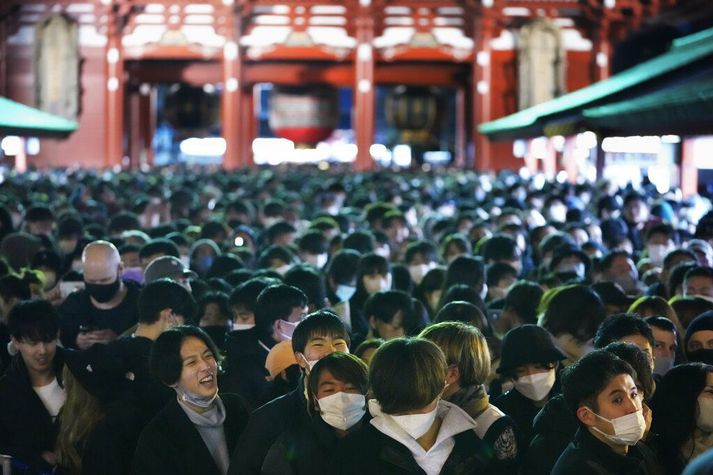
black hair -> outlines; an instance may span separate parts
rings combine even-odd
[[[153,344],[151,350],[149,360],[149,366],[151,370],[162,383],[168,386],[172,386],[176,384],[180,378],[182,370],[183,364],[180,352],[183,341],[187,338],[192,337],[200,339],[212,353],[219,365],[222,359],[219,349],[207,333],[198,327],[187,325],[181,325],[173,328],[162,333]]]
[[[296,233],[297,231],[293,225],[286,221],[278,221],[267,228],[264,233],[265,243],[269,245],[273,244],[275,240],[279,237],[283,235]]]
[[[214,258],[213,262],[207,272],[205,278],[220,277],[226,277],[230,272],[244,268],[245,266],[242,260],[237,256],[231,253],[225,253]]]
[[[420,240],[411,243],[407,246],[404,259],[404,263],[410,263],[414,259],[416,255],[420,254],[429,262],[437,262],[438,260],[437,250],[434,244],[430,241]]]
[[[652,397],[654,390],[654,384],[653,375],[651,367],[651,363],[649,355],[639,347],[631,343],[623,342],[614,342],[605,346],[603,349],[614,354],[631,365],[635,371],[637,376],[636,380],[640,385],[644,400],[648,400]]]
[[[376,246],[376,240],[372,232],[365,230],[357,230],[345,237],[342,246],[343,249],[351,249],[363,254],[372,253]]]
[[[302,321],[298,324],[293,333],[291,342],[293,351],[303,353],[310,339],[316,336],[329,336],[333,338],[340,338],[345,340],[348,347],[350,344],[350,338],[346,328],[338,316],[330,310],[323,309],[311,313]]]
[[[434,323],[450,321],[457,321],[472,325],[477,328],[487,337],[492,336],[492,330],[488,319],[479,307],[469,302],[456,300],[448,303],[441,308],[435,316]]]
[[[328,251],[328,241],[324,234],[315,230],[308,231],[299,238],[298,245],[299,250],[311,254],[317,255],[325,253]]]
[[[307,306],[308,301],[306,295],[299,289],[293,286],[282,284],[270,286],[261,291],[257,298],[255,305],[255,322],[258,333],[262,336],[269,336],[272,332],[272,327],[275,321],[288,318],[294,308]]]
[[[496,287],[503,278],[511,277],[517,280],[518,274],[517,270],[510,265],[504,262],[496,262],[487,267],[486,274],[487,275],[486,280],[488,287]]]
[[[319,309],[324,307],[326,298],[326,290],[323,278],[320,274],[308,266],[300,265],[302,266],[296,266],[291,269],[285,274],[284,281],[285,285],[291,285],[303,291],[307,298],[308,304],[314,309]]]
[[[609,351],[603,350],[595,350],[565,369],[562,374],[562,394],[571,411],[575,414],[580,406],[586,406],[593,410],[598,411],[597,397],[616,376],[623,374],[628,374],[636,381],[636,373],[630,365]]]
[[[258,267],[263,268],[270,268],[273,259],[278,259],[288,264],[293,264],[297,260],[294,254],[284,246],[271,245],[260,254],[258,260]]]
[[[650,327],[654,327],[664,331],[670,332],[674,334],[674,335],[678,335],[678,330],[675,325],[670,319],[663,316],[656,315],[645,318],[644,317],[644,321],[649,324]]]
[[[508,234],[496,234],[485,240],[479,247],[479,253],[483,258],[487,262],[512,261],[520,258],[516,240]]]
[[[653,351],[654,346],[654,339],[652,331],[648,323],[642,319],[632,315],[626,314],[617,314],[608,318],[601,323],[595,335],[593,343],[596,348],[602,348],[625,337],[633,335],[639,335],[644,337],[650,344]]]
[[[399,311],[402,317],[402,324],[404,328],[405,334],[409,335],[414,333],[418,324],[418,320],[415,314],[414,304],[412,299],[409,295],[402,291],[396,290],[388,290],[390,291],[377,292],[368,297],[364,305],[363,315],[368,321],[372,316],[379,321],[386,323],[390,323]]]
[[[23,219],[27,222],[35,222],[54,221],[55,217],[54,214],[50,208],[44,205],[33,205],[32,207],[28,208]]]
[[[692,438],[696,427],[696,419],[698,408],[697,400],[707,383],[707,374],[713,372],[713,366],[701,363],[689,363],[676,366],[667,372],[658,384],[651,405],[653,417],[651,431],[660,437],[660,461],[669,473],[680,473],[683,468],[681,458],[681,448],[686,441]]]
[[[670,295],[673,296],[676,294],[676,289],[683,284],[686,274],[691,270],[700,267],[695,263],[685,261],[678,264],[670,271],[669,276],[668,282],[667,282]]]
[[[277,282],[262,278],[251,278],[234,289],[229,296],[229,304],[234,308],[238,306],[242,306],[247,310],[254,313],[258,296],[266,288],[271,285],[275,285]]]
[[[692,251],[688,249],[682,249],[678,248],[671,251],[664,257],[663,266],[664,269],[670,269],[674,261],[684,256],[690,258],[686,261],[693,263],[697,261],[696,255]]]
[[[544,291],[539,285],[528,281],[520,281],[510,288],[504,300],[503,309],[509,309],[515,312],[520,321],[525,324],[536,324],[537,320],[537,310]]]
[[[645,241],[647,241],[655,234],[662,234],[675,243],[673,244],[678,244],[678,236],[675,230],[670,224],[661,223],[659,224],[655,224],[648,228],[645,235]]]
[[[9,301],[12,299],[25,300],[29,300],[32,295],[30,284],[34,282],[34,273],[24,273],[22,277],[14,274],[6,275],[0,278],[0,295],[5,301]]]
[[[209,220],[201,226],[200,239],[210,239],[214,240],[219,239],[226,239],[228,231],[225,225],[222,221],[214,220]]]
[[[213,291],[203,294],[197,303],[198,311],[198,319],[202,318],[205,312],[207,305],[212,304],[216,304],[218,307],[222,316],[226,317],[225,320],[232,320],[232,313],[230,310],[229,300],[228,296],[225,292],[217,291]]]
[[[444,294],[449,288],[455,284],[464,284],[470,286],[477,292],[481,288],[485,281],[485,266],[482,258],[462,255],[454,259],[448,266],[443,286]]]
[[[695,266],[686,271],[683,281],[685,283],[690,279],[696,277],[702,277],[707,278],[713,281],[713,268],[708,267],[704,266]]]
[[[124,211],[116,214],[110,219],[107,231],[112,236],[121,234],[124,231],[141,229],[140,221],[135,213]]]
[[[605,271],[610,269],[614,262],[614,260],[620,257],[624,257],[631,260],[631,255],[627,251],[621,250],[615,250],[610,252],[603,256],[599,263],[599,271]]]
[[[550,300],[543,317],[542,326],[550,332],[555,337],[565,334],[571,335],[580,342],[585,342],[593,338],[599,326],[606,316],[606,309],[600,297],[590,288],[580,285],[570,285],[557,290]]]
[[[170,308],[175,314],[183,316],[187,322],[192,321],[196,314],[197,307],[194,298],[188,290],[176,282],[167,278],[162,278],[148,284],[140,291],[138,299],[139,323],[150,324],[157,322],[161,311]]]
[[[16,303],[10,311],[8,317],[8,329],[11,336],[18,340],[23,340],[35,342],[47,342],[56,340],[59,332],[59,314],[53,305],[49,302],[45,300],[24,300]]]
[[[150,241],[142,246],[139,251],[139,256],[141,260],[159,254],[180,258],[180,254],[178,248],[174,242],[168,239],[162,238],[158,238]]]

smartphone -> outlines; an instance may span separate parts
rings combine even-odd
[[[84,333],[91,332],[97,330],[97,328],[93,326],[87,325],[80,325],[79,327],[79,331],[80,333]]]
[[[84,282],[80,281],[75,281],[71,282],[60,282],[59,286],[60,290],[61,298],[63,299],[73,292],[77,290],[83,289],[85,287]]]

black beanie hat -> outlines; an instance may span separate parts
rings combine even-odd
[[[501,363],[496,372],[506,375],[511,374],[516,368],[528,364],[548,363],[562,360],[566,358],[564,354],[556,348],[548,331],[541,327],[531,324],[527,324],[511,329],[504,337],[501,350]]]
[[[691,322],[687,328],[684,341],[684,349],[686,353],[688,353],[687,349],[689,340],[693,334],[699,331],[703,331],[708,330],[713,331],[713,310],[709,310],[701,314],[691,321]]]

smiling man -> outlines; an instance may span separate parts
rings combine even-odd
[[[552,475],[562,475],[576,473],[580,475],[598,474],[645,475],[660,473],[653,453],[642,442],[646,427],[642,397],[635,384],[636,374],[631,366],[613,354],[603,350],[598,350],[589,354],[563,372],[563,395],[569,407],[575,414],[580,426],[573,440],[555,464]]]
[[[57,462],[54,447],[59,425],[57,417],[65,401],[64,389],[57,381],[62,369],[62,350],[57,348],[59,327],[57,313],[48,301],[20,301],[9,314],[8,324],[13,343],[18,351],[5,375],[0,381],[0,453],[7,454],[28,466],[31,473],[49,473]]]

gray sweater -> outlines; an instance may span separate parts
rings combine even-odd
[[[212,456],[220,472],[225,475],[228,469],[230,459],[230,455],[228,451],[223,425],[226,416],[224,405],[220,397],[216,397],[214,403],[207,411],[202,414],[197,413],[179,398],[178,399],[179,404],[198,431],[201,437]]]

